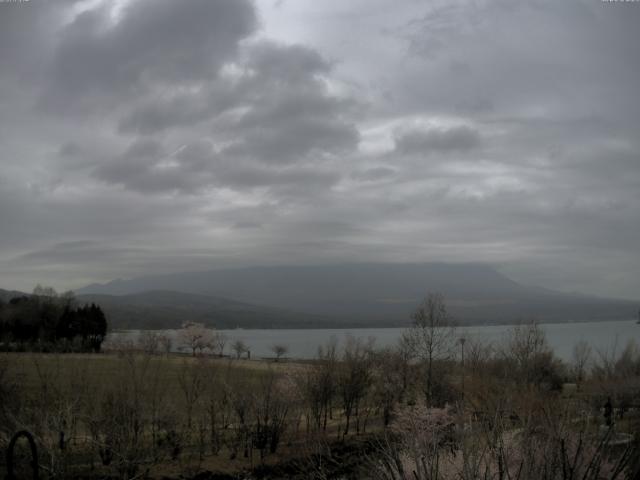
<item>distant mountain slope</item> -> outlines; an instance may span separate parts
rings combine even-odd
[[[308,328],[335,327],[337,322],[315,315],[303,314],[238,302],[222,298],[171,291],[149,291],[140,293],[119,296],[100,294],[83,294],[76,297],[80,303],[96,303],[105,311],[111,328],[120,329],[155,329],[178,328],[186,321],[198,322],[215,328],[226,329],[239,327],[244,328]]]
[[[11,299],[17,297],[23,296],[28,294],[18,291],[12,290],[8,290],[0,289],[0,300],[4,302],[8,302]]]
[[[518,284],[486,264],[448,264],[444,263],[400,264],[367,263],[325,266],[260,267],[204,271],[142,277],[130,280],[117,280],[103,285],[95,284],[76,291],[81,294],[96,293],[115,295],[133,294],[153,290],[168,290],[194,294],[218,296],[254,305],[260,305],[353,323],[365,323],[369,325],[406,325],[410,315],[426,292],[435,291],[444,293],[451,313],[462,323],[504,323],[534,318],[540,321],[583,321],[633,318],[638,306],[633,302],[559,293]]]

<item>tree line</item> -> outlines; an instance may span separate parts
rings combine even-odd
[[[104,313],[100,307],[94,303],[79,306],[72,292],[58,294],[54,289],[38,286],[34,290],[32,295],[24,295],[12,298],[7,303],[0,301],[0,347],[5,350],[71,351],[98,352],[107,332],[107,321]]]

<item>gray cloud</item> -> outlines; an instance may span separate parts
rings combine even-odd
[[[255,222],[250,221],[246,222],[237,222],[233,224],[233,228],[238,229],[257,229],[262,228],[262,224],[258,223],[260,222]]]
[[[21,256],[20,259],[26,262],[33,263],[50,263],[62,265],[71,264],[99,263],[103,261],[109,261],[116,257],[134,257],[145,252],[144,248],[113,248],[97,242],[88,240],[78,240],[80,241],[66,242],[57,244],[42,250],[31,251]]]
[[[299,45],[280,45],[266,41],[252,49],[249,54],[249,64],[255,68],[261,80],[269,80],[273,82],[284,82],[294,87],[300,81],[304,82],[308,81],[309,77],[319,73],[329,73],[331,66],[315,49]]]
[[[133,190],[147,193],[169,191],[192,193],[212,188],[228,187],[241,190],[263,187],[275,194],[290,195],[291,191],[301,189],[311,192],[329,188],[339,180],[341,173],[330,164],[334,157],[355,153],[359,137],[353,118],[358,103],[352,99],[331,94],[325,82],[319,75],[326,75],[332,67],[317,52],[305,47],[284,45],[258,40],[244,47],[233,68],[236,72],[214,79],[205,87],[181,94],[155,106],[145,102],[119,123],[119,132],[143,134],[148,137],[171,128],[176,131],[199,124],[205,139],[192,140],[187,133],[172,137],[166,152],[141,150],[141,146],[158,145],[157,141],[150,139],[139,141],[112,160],[104,162],[93,173],[97,179]],[[234,109],[242,112],[238,115],[230,114]]]
[[[173,127],[194,125],[215,118],[233,109],[241,108],[245,111],[236,121],[226,125],[227,129],[244,129],[242,138],[245,149],[274,148],[272,144],[298,138],[298,147],[291,147],[286,157],[308,151],[311,139],[302,137],[326,136],[335,137],[335,142],[324,142],[324,148],[339,148],[353,145],[357,140],[357,131],[346,117],[355,106],[353,99],[339,98],[330,94],[320,75],[327,75],[332,67],[315,51],[307,47],[283,45],[267,41],[256,41],[245,46],[227,74],[214,79],[208,79],[196,88],[171,92],[164,91],[141,102],[119,121],[119,131],[123,133],[152,134]],[[301,123],[300,131],[285,131]],[[245,141],[247,135],[253,137]]]
[[[100,99],[136,95],[152,86],[167,87],[177,82],[198,83],[207,77],[214,77],[223,63],[233,58],[239,42],[255,29],[256,21],[254,10],[246,0],[192,0],[187,7],[179,3],[165,0],[142,0],[125,4],[119,21],[112,20],[112,6],[108,3],[80,14],[61,32],[59,43],[51,63],[51,77],[45,88],[44,105],[57,110],[92,105],[96,97]]]
[[[331,67],[318,53],[310,49],[297,46],[287,46],[262,42],[247,51],[247,67],[253,72],[239,87],[250,100],[244,103],[250,108],[231,127],[241,133],[237,142],[227,149],[228,154],[258,158],[271,163],[282,164],[302,161],[312,156],[348,154],[355,149],[360,136],[353,122],[352,112],[355,107],[354,100],[331,95],[325,83],[319,74],[327,74]]]
[[[459,126],[461,127],[443,128],[434,128],[423,130],[415,130],[407,132],[399,136],[395,140],[395,148],[398,153],[404,154],[440,152],[463,151],[474,149],[480,145],[480,136],[477,131],[467,126]]]
[[[396,174],[396,170],[388,167],[380,166],[366,169],[366,170],[355,172],[352,174],[352,178],[362,181],[369,181],[373,182],[389,178]]]
[[[162,93],[142,101],[132,110],[125,113],[118,123],[118,132],[125,134],[138,134],[147,135],[161,132],[176,126],[186,127],[195,125],[219,114],[234,106],[234,102],[236,95],[231,85],[219,82],[200,87],[194,92],[182,92]]]
[[[338,155],[350,153],[356,146],[358,139],[357,130],[352,126],[331,123],[330,119],[318,119],[306,117],[281,125],[269,127],[255,127],[248,130],[245,137],[236,144],[227,149],[226,153],[231,155],[260,158],[271,163],[285,164],[308,159],[309,156],[320,156],[324,154]]]
[[[243,190],[264,187],[276,192],[284,187],[305,189],[309,192],[319,189],[327,189],[336,183],[340,177],[339,173],[327,168],[312,166],[285,166],[273,168],[260,163],[242,159],[229,158],[224,154],[216,153],[209,142],[203,141],[185,145],[172,154],[168,154],[159,143],[152,140],[142,140],[130,145],[116,160],[110,160],[97,167],[94,172],[94,177],[102,181],[123,186],[128,189],[143,193],[174,191],[193,193],[215,187],[227,187],[239,190]]]
[[[273,2],[269,0],[126,1],[121,3],[30,0],[22,3],[0,3],[0,223],[0,265],[7,287],[29,289],[36,283],[51,283],[60,289],[123,276],[224,266],[370,260],[409,261],[488,261],[522,281],[589,293],[636,297],[640,282],[640,143],[638,139],[640,66],[636,59],[640,7],[624,3],[535,1],[520,3],[502,1],[390,2],[383,0]]]

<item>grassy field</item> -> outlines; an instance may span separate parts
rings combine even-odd
[[[35,387],[44,376],[57,379],[62,385],[82,379],[87,381],[89,386],[94,387],[112,379],[118,379],[124,366],[139,365],[147,363],[156,367],[161,366],[161,372],[164,381],[170,385],[175,384],[182,370],[187,366],[195,366],[205,364],[215,373],[226,370],[243,375],[258,375],[262,372],[269,371],[280,373],[299,371],[308,367],[309,362],[299,362],[284,360],[277,361],[237,359],[228,357],[220,358],[214,356],[200,357],[179,354],[159,355],[150,356],[142,353],[129,355],[114,353],[99,354],[83,353],[56,354],[24,352],[25,353],[0,353],[0,360],[6,363],[12,379],[18,381],[24,387]]]
[[[4,353],[0,355],[1,379],[7,403],[15,404],[12,415],[15,430],[26,429],[34,433],[52,468],[71,472],[90,471],[105,476],[115,468],[100,466],[99,449],[114,442],[111,437],[120,434],[122,444],[137,442],[144,446],[145,453],[137,452],[138,446],[116,445],[112,448],[134,449],[140,458],[130,459],[130,463],[137,462],[153,476],[178,476],[206,470],[235,475],[261,464],[272,465],[287,461],[300,452],[301,411],[298,399],[287,397],[286,428],[288,435],[277,451],[265,456],[257,453],[250,431],[263,416],[282,415],[282,383],[288,384],[297,376],[310,368],[309,362],[252,360],[182,355],[150,355],[138,353],[78,354]],[[131,430],[139,423],[139,432],[123,432],[109,421],[113,415]],[[65,431],[68,446],[64,454],[56,448],[59,431]],[[180,443],[180,455],[167,454],[168,442]],[[267,405],[262,401],[274,394],[274,401]],[[3,457],[0,461],[0,477],[4,477]],[[337,431],[336,421],[332,421],[328,430]],[[213,421],[219,438],[213,439]],[[96,424],[103,429],[96,435]],[[115,476],[127,477],[117,470]]]
[[[505,465],[514,472],[526,467],[531,470],[520,480],[539,480],[538,470],[552,464],[555,473],[543,478],[557,480],[567,461],[578,462],[583,473],[593,467],[592,455],[606,454],[593,478],[608,478],[604,472],[616,466],[609,460],[640,451],[640,419],[638,403],[640,388],[640,350],[630,347],[610,362],[595,362],[579,376],[545,349],[523,358],[514,341],[511,350],[469,350],[464,366],[450,358],[433,364],[433,403],[425,398],[426,365],[398,351],[374,350],[356,342],[335,353],[304,362],[147,354],[132,350],[95,354],[0,353],[0,450],[16,430],[32,431],[39,447],[42,478],[145,478],[246,478],[371,478],[362,473],[385,471],[375,460],[383,456],[418,466],[425,455],[443,452],[449,472],[440,478],[461,478],[460,452],[478,457],[478,466],[493,472]],[[0,478],[5,477],[4,456],[0,456]],[[196,477],[206,470],[224,476]],[[604,404],[611,399],[610,415],[606,420]],[[606,445],[600,441],[604,432],[611,433]]]

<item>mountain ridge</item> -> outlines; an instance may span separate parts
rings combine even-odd
[[[166,290],[209,296],[217,296],[239,302],[324,318],[345,324],[364,324],[374,326],[406,325],[412,312],[426,293],[436,291],[444,294],[451,313],[461,323],[475,324],[492,323],[511,323],[531,318],[541,321],[571,321],[633,318],[636,302],[558,292],[541,287],[526,286],[512,280],[488,264],[431,262],[418,264],[402,263],[356,263],[336,265],[320,265],[249,267],[233,269],[218,269],[147,276],[92,285],[79,289],[78,293],[107,293],[113,295],[133,294],[151,290]]]

